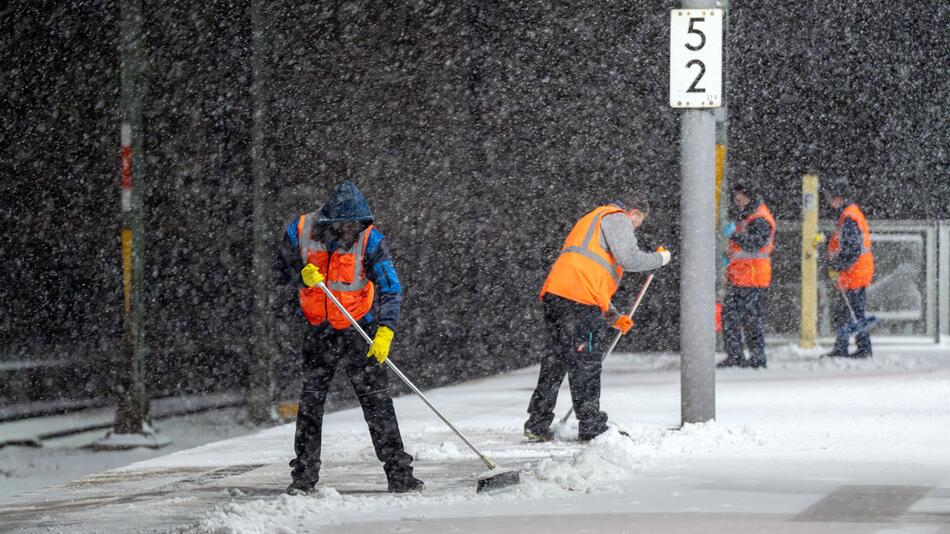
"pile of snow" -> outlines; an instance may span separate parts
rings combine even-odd
[[[293,534],[299,531],[314,532],[332,532],[334,525],[367,517],[371,514],[387,514],[406,509],[418,509],[421,505],[440,506],[471,500],[472,495],[447,493],[439,495],[427,493],[394,495],[390,494],[342,495],[334,487],[319,487],[312,496],[296,496],[280,495],[274,498],[270,498],[228,503],[217,507],[196,525],[189,527],[182,532],[198,532],[214,534]]]
[[[679,364],[673,355],[619,355],[608,363],[602,400],[614,428],[586,445],[577,443],[577,425],[554,425],[555,442],[526,444],[521,437],[527,388],[536,382],[536,368],[492,379],[490,391],[474,383],[432,392],[466,435],[504,467],[521,469],[521,485],[477,495],[474,482],[445,486],[445,474],[428,480],[433,485],[422,494],[398,495],[356,492],[341,482],[337,488],[322,486],[314,497],[252,496],[232,492],[189,533],[332,532],[345,525],[377,521],[418,521],[450,517],[478,517],[486,510],[507,510],[503,514],[526,514],[593,493],[599,497],[614,493],[635,494],[644,479],[667,467],[694,461],[701,465],[752,460],[768,465],[776,459],[836,464],[841,460],[894,463],[908,450],[914,450],[914,460],[945,464],[945,402],[950,382],[932,379],[931,368],[942,374],[950,364],[946,348],[909,346],[880,351],[873,360],[819,360],[820,350],[803,351],[791,345],[769,347],[769,369],[723,369],[717,384],[717,421],[678,428],[679,382],[671,369]],[[455,462],[466,467],[452,472],[474,472],[475,455],[444,426],[433,421],[428,409],[414,398],[396,399],[406,449],[420,462],[448,467]],[[341,462],[377,469],[378,462],[358,409],[332,415],[327,421],[324,457],[325,465]],[[288,454],[293,433],[290,426],[269,446]],[[492,409],[471,415],[473,402],[489,403]]]
[[[591,492],[609,487],[610,483],[635,477],[648,459],[662,457],[687,457],[700,454],[710,454],[724,450],[746,449],[750,447],[763,447],[771,442],[765,435],[744,426],[732,426],[712,422],[700,424],[689,424],[680,429],[664,429],[646,425],[638,425],[625,429],[623,434],[616,426],[594,439],[570,460],[546,459],[537,466],[536,475],[539,480],[552,482],[570,491]]]
[[[625,436],[615,427],[585,445],[574,442],[555,442],[537,445],[551,450],[553,454],[522,471],[522,484],[502,491],[476,494],[474,488],[433,490],[418,494],[340,494],[334,487],[320,486],[313,496],[293,497],[285,495],[246,501],[242,495],[230,495],[238,499],[213,509],[197,526],[197,531],[215,534],[293,533],[303,529],[308,532],[333,531],[333,525],[407,510],[434,509],[448,504],[469,503],[560,497],[578,492],[588,493],[615,490],[617,482],[635,478],[651,458],[684,457],[765,446],[772,442],[761,434],[746,427],[711,423],[687,425],[677,430],[641,424],[625,429]],[[432,461],[443,461],[470,457],[471,453],[454,442],[446,441],[438,444],[418,446],[414,452],[417,458]],[[574,454],[557,456],[567,448]]]

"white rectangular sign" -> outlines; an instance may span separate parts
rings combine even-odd
[[[671,11],[670,30],[670,105],[675,108],[706,108],[721,107],[722,101],[722,9],[678,9]]]

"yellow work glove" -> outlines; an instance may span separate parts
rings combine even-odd
[[[324,281],[324,277],[315,265],[308,263],[301,271],[301,276],[304,284],[308,287],[313,287]]]
[[[838,271],[832,269],[828,269],[827,274],[828,278],[832,281],[837,281],[839,275]]]
[[[633,320],[629,317],[625,315],[621,315],[612,325],[612,327],[621,331],[622,335],[627,334],[634,324]]]
[[[372,357],[376,359],[379,364],[384,363],[388,357],[392,340],[394,336],[394,331],[388,327],[384,326],[379,326],[375,334],[373,342],[366,357]]]

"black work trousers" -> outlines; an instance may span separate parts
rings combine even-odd
[[[850,337],[844,327],[854,320],[844,300],[840,289],[833,288],[838,294],[832,314],[833,323],[837,331],[834,352],[843,355],[848,354],[849,341]],[[866,288],[860,288],[843,291],[859,323],[865,318]],[[857,353],[863,355],[869,355],[873,352],[868,330],[855,335]]]
[[[723,339],[728,359],[741,362],[744,358],[743,339],[749,351],[750,363],[754,365],[764,365],[766,361],[764,346],[764,327],[763,304],[766,288],[756,287],[743,287],[729,285],[723,304],[722,315]]]
[[[585,440],[590,439],[607,430],[607,414],[600,410],[602,347],[606,326],[599,308],[580,304],[548,293],[543,300],[544,319],[547,328],[549,345],[542,356],[538,384],[531,397],[528,409],[529,418],[525,425],[525,431],[540,435],[547,433],[553,420],[558,391],[566,374],[568,376],[573,405],[579,424],[578,439]]]
[[[378,459],[382,462],[388,479],[404,478],[412,474],[412,456],[405,453],[394,409],[386,366],[377,365],[376,359],[366,357],[368,347],[364,339],[352,328],[337,330],[322,324],[321,328],[307,327],[303,343],[303,383],[296,425],[295,444],[296,459],[292,463],[292,480],[314,485],[318,481],[321,464],[322,426],[325,404],[329,387],[338,364],[342,365],[362,408]]]

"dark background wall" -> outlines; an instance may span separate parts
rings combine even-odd
[[[270,223],[276,248],[283,226],[303,211],[316,210],[344,167],[366,194],[390,243],[407,294],[395,358],[419,384],[434,385],[534,363],[542,334],[535,294],[568,228],[578,216],[625,188],[648,192],[655,208],[640,236],[644,248],[665,244],[676,254],[678,238],[678,113],[667,106],[668,10],[679,4],[632,1],[581,4],[565,2],[330,2],[314,7],[283,1],[267,2],[267,128]],[[0,9],[3,105],[0,115],[0,362],[51,361],[62,363],[70,386],[40,387],[55,373],[43,367],[17,395],[99,395],[106,382],[101,369],[115,359],[121,325],[118,177],[118,4],[100,2],[13,2]],[[849,173],[870,218],[950,219],[947,117],[948,7],[925,1],[743,3],[732,7],[728,36],[731,175],[760,185],[779,219],[797,218],[801,173]],[[146,294],[152,390],[160,392],[202,391],[240,385],[248,351],[251,307],[250,21],[248,1],[145,2],[147,61],[145,109]],[[656,279],[638,320],[638,335],[625,338],[621,350],[674,350],[678,342],[678,263]],[[279,331],[283,385],[292,384],[297,326],[287,293]],[[625,285],[634,290],[641,278],[632,275]]]

